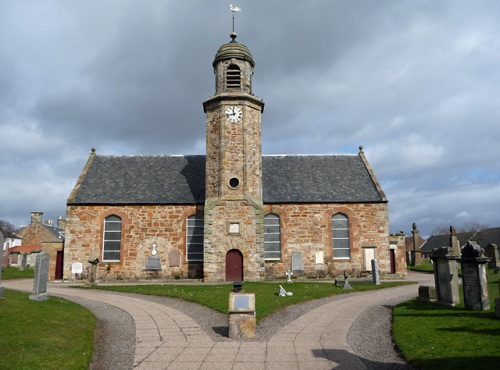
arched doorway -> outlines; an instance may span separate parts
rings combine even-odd
[[[227,252],[226,257],[226,281],[243,281],[243,256],[240,251],[236,249],[232,249]]]

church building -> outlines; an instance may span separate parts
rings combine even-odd
[[[215,94],[203,103],[206,119],[206,155],[160,156],[122,156],[100,155],[93,149],[85,166],[67,201],[66,234],[64,253],[64,279],[76,279],[74,264],[88,266],[88,260],[98,259],[97,279],[156,278],[194,278],[209,282],[236,281],[258,281],[285,277],[286,272],[293,271],[294,277],[303,276],[313,278],[341,275],[344,271],[356,275],[371,270],[371,259],[378,259],[380,273],[406,273],[404,249],[389,242],[388,201],[361,148],[357,155],[262,155],[262,117],[265,102],[253,95],[252,84],[255,63],[249,49],[237,41],[234,31],[230,41],[219,48],[213,62],[215,77]]]

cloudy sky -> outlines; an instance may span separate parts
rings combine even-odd
[[[249,48],[256,62],[253,91],[267,103],[263,117],[263,154],[355,154],[362,146],[389,200],[391,232],[410,231],[414,221],[423,235],[429,235],[436,226],[457,225],[470,220],[500,227],[500,2],[496,0],[364,0],[350,1],[232,0],[243,11],[236,14],[237,40]],[[229,0],[134,0],[63,0],[57,1],[1,0],[0,5],[0,218],[20,227],[29,223],[31,210],[44,211],[44,219],[64,216],[66,200],[94,146],[98,154],[203,154],[205,149],[205,118],[201,103],[215,92],[212,60],[219,46],[230,41],[231,23]]]

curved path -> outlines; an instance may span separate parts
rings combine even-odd
[[[73,289],[60,284],[49,284],[48,293],[72,300],[92,310],[98,319],[96,350],[91,368],[98,369],[309,369],[410,369],[395,351],[390,335],[391,306],[416,296],[419,285],[410,285],[367,292],[347,294],[294,306],[263,320],[256,330],[266,332],[253,340],[232,340],[222,335],[223,325],[227,325],[227,317],[200,306],[173,299],[166,299],[92,290]],[[3,280],[5,288],[31,291],[33,280]],[[432,284],[432,275],[410,274],[408,280],[414,280],[427,285]]]

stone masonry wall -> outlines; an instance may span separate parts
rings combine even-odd
[[[302,253],[304,273],[308,277],[341,275],[344,270],[356,275],[362,272],[363,260],[363,246],[376,246],[375,255],[379,262],[380,273],[390,273],[390,265],[388,208],[387,203],[374,203],[372,204],[299,204],[277,205],[265,205],[264,214],[274,213],[280,216],[281,230],[282,260],[278,261],[266,261],[266,278],[285,278],[285,272],[291,269],[291,260],[292,252],[297,251]],[[351,259],[334,259],[332,245],[331,217],[337,213],[342,213],[349,218],[351,251]],[[324,251],[324,264],[320,265],[315,263],[315,252]]]
[[[102,261],[103,231],[103,225],[105,217],[114,214],[122,218],[122,239],[121,258],[120,262],[99,262],[97,270],[97,279],[106,279],[164,277],[182,276],[187,277],[201,277],[201,264],[189,264],[186,260],[186,219],[200,210],[195,206],[152,206],[68,206],[67,211],[64,267],[64,279],[74,279],[71,269],[73,261],[83,263],[84,269],[89,267],[88,259],[97,258]],[[162,258],[162,270],[157,272],[145,271],[147,257],[151,255],[153,242],[157,244],[157,257]],[[169,267],[168,260],[169,252],[175,249],[180,250],[181,262],[181,267]]]

